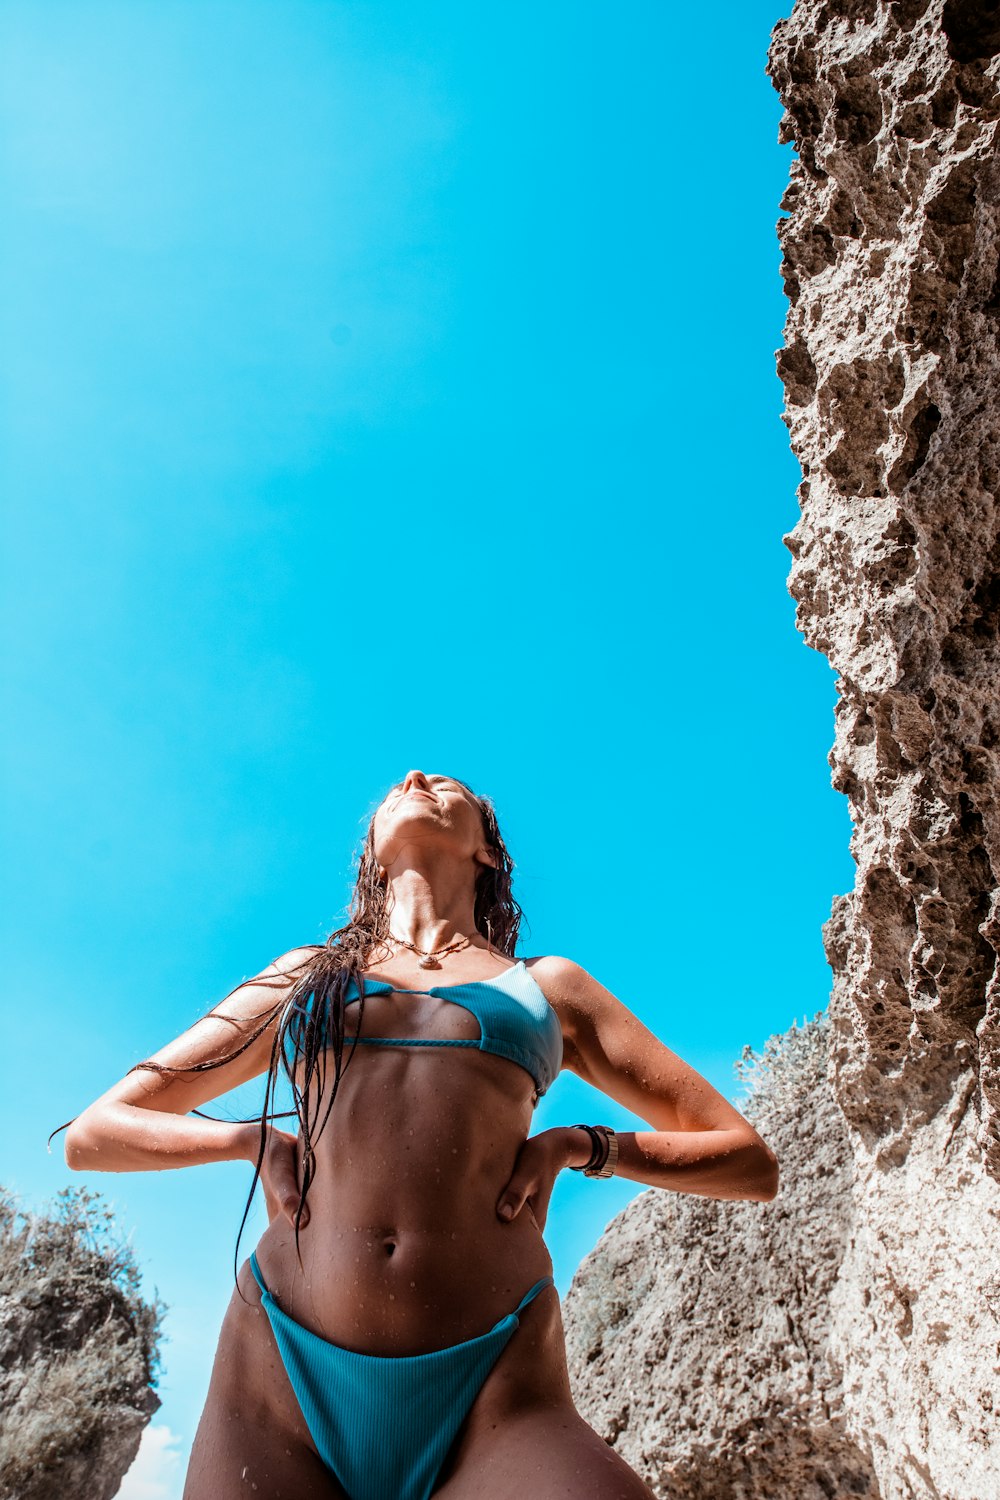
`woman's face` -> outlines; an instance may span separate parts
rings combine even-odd
[[[470,858],[492,865],[496,863],[495,854],[486,846],[482,816],[478,803],[460,782],[440,774],[427,775],[419,770],[411,770],[403,781],[392,787],[377,810],[374,818],[373,837],[375,857],[382,868],[389,869],[406,849],[416,847],[429,851],[446,849],[459,859]]]

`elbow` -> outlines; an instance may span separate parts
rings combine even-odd
[[[99,1170],[101,1145],[99,1133],[95,1128],[93,1120],[85,1112],[70,1124],[66,1132],[64,1147],[64,1154],[67,1167],[72,1171]]]
[[[777,1157],[771,1149],[761,1142],[759,1148],[760,1167],[755,1192],[751,1195],[754,1201],[765,1202],[773,1201],[777,1196],[779,1188],[779,1165]]]
[[[779,1188],[779,1166],[777,1156],[755,1132],[743,1139],[732,1164],[734,1179],[730,1196],[746,1201],[769,1202],[776,1198]]]

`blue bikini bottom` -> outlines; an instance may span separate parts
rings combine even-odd
[[[554,1279],[550,1274],[537,1281],[514,1309],[485,1334],[445,1348],[414,1356],[375,1356],[344,1349],[303,1328],[280,1309],[265,1286],[255,1254],[249,1261],[288,1377],[319,1456],[353,1500],[429,1500],[449,1450],[484,1381],[519,1324],[518,1314]]]

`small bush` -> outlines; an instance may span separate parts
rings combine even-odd
[[[762,1052],[757,1054],[748,1043],[733,1066],[743,1094],[737,1105],[766,1137],[767,1127],[781,1127],[788,1119],[798,1119],[805,1101],[814,1097],[816,1090],[823,1087],[828,1077],[830,1038],[829,1012],[823,1009],[800,1026],[795,1021],[789,1031],[767,1038]]]

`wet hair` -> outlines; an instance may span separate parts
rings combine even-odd
[[[308,1193],[316,1174],[316,1145],[329,1118],[343,1074],[353,1055],[355,1043],[345,1052],[345,999],[350,980],[356,980],[360,999],[356,1031],[360,1031],[364,1002],[363,973],[375,962],[384,962],[391,952],[384,940],[389,933],[388,882],[375,857],[373,813],[357,860],[358,866],[346,924],[336,929],[288,974],[242,982],[279,989],[284,993],[274,1006],[251,1018],[249,1032],[234,1022],[241,1035],[240,1044],[221,1057],[183,1069],[145,1061],[132,1068],[165,1074],[205,1072],[235,1060],[272,1026],[273,1038],[261,1112],[259,1148],[252,1182],[238,1232],[234,1260],[238,1267],[239,1245],[262,1168],[270,1121],[296,1116],[302,1148],[300,1196],[294,1221],[296,1248]],[[492,801],[456,778],[475,801],[482,816],[484,841],[496,859],[496,866],[481,865],[476,876],[474,926],[494,950],[513,958],[523,912],[512,894],[513,861],[503,840]],[[278,1113],[274,1107],[281,1068],[291,1083],[294,1109]]]

